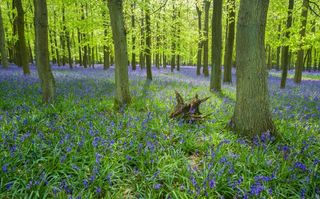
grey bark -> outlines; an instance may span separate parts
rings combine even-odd
[[[299,52],[298,50],[297,57],[297,61],[295,69],[294,83],[301,83],[302,77],[302,72],[304,65],[304,51],[302,48],[304,44],[301,41]],[[301,19],[300,36],[300,40],[303,41],[305,36],[306,36],[306,27],[308,14],[309,4],[309,0],[303,0],[302,10],[301,15]]]
[[[212,25],[212,52],[212,66],[211,73],[210,90],[220,92],[221,90],[221,70],[222,50],[222,1],[220,0],[214,0],[213,8]]]
[[[51,69],[49,62],[48,36],[48,20],[47,5],[46,0],[34,0],[34,4],[35,28],[36,38],[35,36],[36,52],[36,63],[39,77],[41,82],[42,94],[42,98],[44,103],[52,103],[54,99],[55,95],[55,81]]]
[[[271,133],[275,133],[275,127],[272,120],[269,104],[269,96],[267,80],[268,75],[266,63],[265,43],[265,32],[267,13],[269,2],[269,0],[241,0],[240,5],[236,39],[237,65],[237,81],[236,104],[233,118],[231,123],[235,129],[244,135],[251,138],[264,132],[270,131]]]
[[[286,45],[282,47],[281,63],[282,69],[282,74],[280,88],[285,88],[289,64],[289,45]],[[292,25],[292,12],[294,5],[294,0],[289,0],[288,11],[288,13],[286,25],[286,31],[285,36],[288,40],[290,37],[290,29]]]
[[[118,109],[122,107],[127,104],[129,104],[131,100],[129,88],[128,65],[127,41],[124,24],[123,7],[123,0],[108,0],[108,5],[111,23],[113,37],[115,56],[115,85],[116,89],[115,94],[115,108]]]
[[[3,68],[8,68],[8,58],[6,45],[5,40],[6,40],[5,37],[5,33],[3,23],[1,7],[0,8],[0,40],[1,56],[1,63]]]

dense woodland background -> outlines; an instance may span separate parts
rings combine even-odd
[[[145,66],[146,52],[150,49],[152,57],[152,63],[158,67],[169,65],[177,66],[184,65],[197,65],[198,44],[200,43],[202,54],[207,54],[208,58],[202,55],[201,65],[206,68],[211,59],[211,45],[207,46],[206,41],[211,44],[212,25],[211,21],[212,15],[212,2],[189,0],[166,1],[154,0],[126,0],[124,4],[125,26],[127,35],[129,59],[134,68],[137,63],[141,67]],[[59,65],[73,65],[78,64],[86,68],[98,63],[104,63],[106,68],[114,62],[114,54],[109,14],[105,1],[65,0],[48,0],[50,61]],[[303,69],[313,70],[319,70],[319,28],[319,3],[312,1],[294,1],[292,13],[292,28],[286,28],[288,1],[284,0],[271,0],[268,13],[268,21],[266,31],[266,45],[268,56],[268,68],[281,69],[281,48],[288,45],[290,50],[289,66],[290,70],[295,66],[297,53],[302,48],[304,52]],[[19,58],[20,49],[18,47],[18,26],[24,25],[25,40],[27,51],[23,57],[28,57],[28,63],[34,63],[35,40],[34,35],[34,10],[33,1],[29,0],[16,1],[2,0],[1,4],[3,27],[5,31],[6,38],[5,42],[9,57],[9,61],[21,65]],[[239,11],[239,1],[224,1],[222,18],[223,44],[224,50],[230,26],[236,19],[230,10]],[[304,2],[308,2],[308,8],[306,20],[306,34],[301,39],[301,13]],[[20,5],[24,20],[19,21],[17,17]],[[147,44],[145,39],[150,28],[151,38],[151,43]],[[199,19],[201,19],[201,29],[199,35]],[[286,32],[290,32],[290,39],[286,38]],[[147,17],[151,17],[148,24]]]

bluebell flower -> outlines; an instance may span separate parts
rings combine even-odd
[[[154,189],[159,190],[160,189],[162,185],[160,184],[155,184],[153,187]]]
[[[211,189],[215,187],[216,185],[215,179],[213,177],[209,182],[209,186]]]
[[[10,188],[13,186],[13,182],[10,182],[6,184],[6,190],[12,189]]]
[[[296,168],[298,168],[302,170],[302,171],[306,171],[307,169],[306,165],[300,162],[296,162],[294,166]]]
[[[7,166],[8,168],[8,164],[6,164],[2,166],[2,171],[3,173],[7,173],[8,171]]]
[[[264,186],[258,183],[258,184],[251,185],[250,190],[250,194],[252,195],[259,196],[262,191],[264,190]]]
[[[83,184],[85,188],[89,188],[88,187],[89,184],[87,180],[83,180]]]

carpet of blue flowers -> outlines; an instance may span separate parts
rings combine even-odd
[[[223,96],[208,92],[209,78],[195,76],[195,68],[185,67],[179,72],[170,73],[169,69],[153,70],[154,80],[150,83],[145,81],[145,71],[130,71],[130,85],[133,101],[131,105],[120,112],[113,111],[114,79],[113,68],[105,71],[100,68],[92,69],[75,68],[71,70],[66,67],[54,67],[57,90],[57,99],[53,105],[42,105],[38,77],[33,67],[31,76],[23,76],[21,70],[12,65],[8,71],[0,68],[0,198],[231,198],[320,198],[320,73],[304,73],[304,79],[301,85],[295,85],[290,78],[286,89],[279,89],[280,79],[280,72],[271,71],[269,78],[270,99],[274,121],[281,136],[276,140],[266,132],[260,137],[249,142],[224,128],[232,116],[235,100],[235,85],[223,85]],[[170,120],[168,116],[175,103],[174,90],[181,92],[184,98],[191,99],[197,92],[201,97],[212,96],[201,108],[202,113],[212,113],[208,120],[199,124],[189,124],[174,120]]]

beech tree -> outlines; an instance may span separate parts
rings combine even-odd
[[[295,74],[294,79],[295,83],[301,83],[302,77],[302,71],[304,67],[304,49],[302,48],[304,43],[303,42],[306,35],[306,27],[308,14],[309,4],[309,0],[303,0],[303,2],[301,14],[301,20],[300,37],[301,41],[300,46],[300,48],[297,54],[297,61],[295,69]]]
[[[267,79],[268,75],[266,63],[265,43],[265,30],[269,0],[241,0],[240,3],[239,13],[237,27],[236,44],[237,58],[237,71],[236,102],[234,114],[232,121],[233,126],[239,131],[249,137],[253,137],[267,131],[274,132],[275,128],[272,119],[269,104],[269,97]]]
[[[235,0],[228,0],[227,8],[228,10],[228,15],[227,31],[226,35],[227,37],[225,40],[225,45],[224,64],[224,73],[223,82],[230,83],[232,82],[232,73],[233,53],[234,44],[235,30],[235,8],[236,10]]]
[[[16,47],[16,63],[17,65],[22,67],[23,68],[23,72],[25,75],[29,75],[30,73],[28,55],[28,50],[27,50],[25,34],[24,12],[21,0],[13,0],[13,4],[15,7],[17,11],[16,21],[18,34],[18,39]]]
[[[3,67],[3,68],[7,68],[8,66],[8,60],[7,55],[6,42],[5,33],[3,23],[1,7],[0,8],[0,40],[1,56],[1,63]]]
[[[108,0],[108,5],[111,23],[115,55],[115,85],[116,89],[115,96],[115,108],[118,109],[125,105],[130,103],[131,100],[129,88],[128,67],[127,39],[124,25],[123,6],[123,0]]]
[[[48,20],[47,5],[46,0],[34,0],[34,7],[35,29],[35,34],[36,56],[36,63],[39,77],[41,82],[42,94],[42,98],[44,103],[52,103],[54,99],[55,95],[55,81],[51,69],[49,62],[48,36]]]
[[[280,88],[285,88],[286,84],[287,75],[288,71],[289,59],[289,46],[287,43],[282,49],[281,62],[282,72],[281,83]],[[287,18],[286,27],[287,29],[285,35],[286,39],[289,39],[290,37],[290,29],[292,25],[292,12],[294,5],[294,0],[289,0],[288,10],[288,14]]]
[[[205,15],[204,28],[204,34],[203,49],[204,53],[203,54],[203,72],[205,76],[209,76],[208,64],[209,54],[209,46],[208,42],[209,30],[209,17],[210,1],[206,0],[204,0]]]
[[[212,27],[212,57],[212,66],[211,75],[210,90],[212,90],[220,92],[221,90],[221,69],[222,49],[222,1],[220,0],[214,0],[213,8]]]

